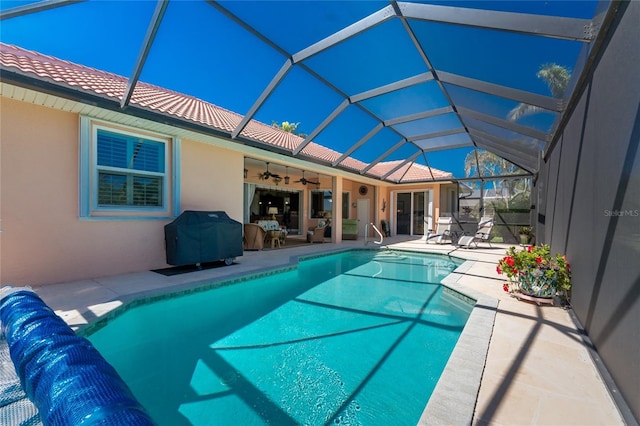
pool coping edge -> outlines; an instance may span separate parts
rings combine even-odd
[[[498,306],[498,299],[493,298],[462,285],[458,281],[476,262],[472,260],[466,260],[461,266],[442,280],[441,284],[450,289],[476,301],[472,311],[453,351],[419,420],[418,425],[471,425],[482,378],[484,370]]]

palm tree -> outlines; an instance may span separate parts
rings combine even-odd
[[[298,127],[300,123],[299,122],[295,123],[286,121],[284,121],[280,123],[273,121],[272,123],[272,127],[277,128],[290,133],[296,134],[297,130]]]
[[[302,138],[306,138],[307,134],[298,132],[298,127],[300,124],[300,122],[293,123],[293,122],[284,121],[281,123],[275,122],[277,121],[272,121],[272,127],[277,128],[286,132],[291,133],[298,136]]]
[[[553,63],[548,63],[541,65],[536,75],[536,76],[544,81],[547,85],[553,97],[558,99],[562,99],[571,76],[571,71],[569,68]],[[544,111],[543,108],[523,103],[521,103],[508,113],[508,120],[515,121],[524,116]]]
[[[468,153],[465,159],[465,173],[467,177],[478,174],[484,176],[496,176],[515,173],[519,169],[515,165],[494,153],[486,150],[479,149]],[[476,164],[476,153],[477,152],[478,161]]]
[[[486,150],[478,149],[468,153],[465,158],[465,173],[468,178],[474,175],[480,175],[484,177],[506,175],[518,173],[519,169],[517,166],[496,154]],[[517,180],[510,180],[490,179],[496,194],[498,194],[500,188],[506,188],[505,192],[511,196],[515,193],[519,185],[523,186],[522,192],[528,191],[527,184],[519,184]],[[507,208],[509,205],[509,199],[504,199]],[[476,151],[477,153],[477,164],[476,161]]]

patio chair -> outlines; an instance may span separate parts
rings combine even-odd
[[[264,244],[267,232],[264,228],[257,224],[251,223],[245,223],[244,228],[243,245],[245,250],[261,250],[264,248]]]
[[[316,227],[311,227],[307,233],[307,242],[313,243],[318,242],[323,243],[324,241],[326,228],[329,226],[329,222],[320,221]]]
[[[434,241],[439,244],[445,243],[445,240],[451,240],[451,229],[453,222],[453,217],[438,217],[436,231],[435,233],[428,232],[425,243],[429,243],[430,241]]]
[[[490,238],[490,234],[492,229],[494,225],[494,219],[490,217],[482,217],[478,225],[477,232],[473,235],[464,235],[459,238],[457,244],[459,247],[466,248],[471,248],[471,244],[475,244],[476,249],[479,241],[480,242],[484,241],[488,242],[491,248]]]

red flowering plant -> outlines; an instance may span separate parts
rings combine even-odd
[[[517,250],[513,246],[508,249],[505,256],[498,263],[497,269],[498,274],[505,274],[510,282],[504,286],[505,291],[518,291],[540,297],[552,297],[558,294],[562,294],[566,296],[571,287],[571,277],[570,266],[565,256],[560,254],[552,255],[548,245],[529,246],[522,250]]]

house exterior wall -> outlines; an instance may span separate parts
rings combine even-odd
[[[549,159],[542,166],[537,185],[537,232],[554,252],[566,253],[572,267],[571,304],[618,388],[614,395],[622,395],[636,419],[640,419],[640,284],[640,166],[639,146],[640,140],[640,25],[640,2],[622,2],[622,12],[602,53],[571,117]]]
[[[1,97],[0,213],[2,232],[0,236],[2,255],[0,262],[0,283],[18,285],[45,284],[119,274],[165,267],[164,225],[172,219],[149,220],[135,219],[80,219],[78,203],[79,183],[79,115]],[[234,219],[242,221],[242,154],[183,139],[181,154],[181,209],[225,210]]]
[[[243,222],[243,171],[244,157],[241,153],[214,147],[199,142],[182,139],[181,166],[181,210],[208,210],[225,211],[232,219]]]

